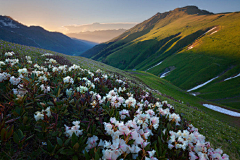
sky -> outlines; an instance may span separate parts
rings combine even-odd
[[[90,26],[97,23],[104,24],[124,24],[128,23],[134,25],[143,21],[149,18],[159,12],[161,13],[172,10],[176,8],[183,7],[189,5],[197,5],[200,9],[204,9],[214,13],[240,11],[240,0],[0,0],[0,15],[5,15],[10,16],[14,19],[28,26],[32,25],[36,25],[41,26],[46,29],[52,31],[60,31],[64,33],[69,32],[67,27],[72,26],[86,26],[86,25]],[[130,28],[131,25],[127,26]]]

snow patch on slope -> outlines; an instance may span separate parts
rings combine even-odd
[[[187,92],[189,92],[193,90],[195,90],[202,87],[207,84],[214,80],[214,79],[219,78],[217,77],[219,76],[215,77],[211,79],[204,83],[192,88],[192,89],[187,90]]]
[[[163,61],[162,61],[157,64],[151,67],[146,70],[145,71],[149,70],[161,64]]]
[[[239,74],[233,77],[230,77],[223,80],[226,81],[240,76],[240,72]]]
[[[168,71],[164,73],[159,77],[162,78],[166,77],[166,74],[172,71]]]
[[[13,24],[13,21],[11,19],[5,18],[5,20],[0,20],[0,24],[1,22],[3,26],[13,28],[20,28],[15,24]]]
[[[218,112],[232,116],[236,117],[240,117],[240,113],[232,111],[222,108],[221,107],[209,104],[203,104],[203,106]]]

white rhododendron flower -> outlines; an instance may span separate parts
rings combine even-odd
[[[53,64],[57,63],[57,61],[51,58],[50,60],[49,58],[49,63]]]
[[[11,75],[5,72],[1,73],[0,74],[0,82],[4,82],[2,81],[6,80],[11,77]]]
[[[13,75],[12,78],[11,76],[9,81],[12,83],[10,84],[17,85],[20,83],[21,79],[19,76],[19,78],[15,78]]]
[[[7,58],[6,60],[5,58],[5,62],[10,64],[11,66],[15,66],[14,65],[19,63],[19,59],[11,59]]]
[[[67,137],[71,137],[74,132],[76,135],[77,136],[82,135],[82,131],[84,130],[80,130],[80,121],[74,121],[72,122],[74,126],[70,127],[69,127],[65,125],[65,131],[66,129],[65,133]]]
[[[26,68],[23,68],[18,70],[19,75],[20,75],[28,73],[28,72]]]
[[[36,121],[40,120],[41,118],[43,121],[44,117],[44,113],[43,115],[42,112],[37,111],[37,113],[36,111],[34,117]]]
[[[44,76],[41,76],[37,79],[40,81],[45,81],[46,82],[48,80],[46,76],[47,75],[42,75]]]
[[[16,53],[12,52],[7,52],[6,51],[5,56],[12,56]]]
[[[72,96],[74,92],[72,88],[68,89],[66,89],[66,94],[68,97]]]
[[[76,88],[77,92],[84,93],[88,91],[88,88],[83,86],[80,86]]]
[[[31,57],[30,56],[26,56],[24,57],[28,60],[26,61],[31,61]]]
[[[73,85],[74,81],[73,78],[70,77],[70,76],[66,76],[68,77],[63,78],[63,82],[66,83],[72,83]]]
[[[91,149],[97,146],[98,137],[94,135],[93,137],[88,138],[87,143],[87,144],[86,148],[85,148],[88,153],[89,149]]]
[[[40,87],[42,92],[43,91],[44,93],[48,93],[50,90],[50,86],[44,86],[44,85],[43,83]]]
[[[136,99],[132,97],[130,97],[124,102],[128,105],[126,106],[130,106],[135,107],[136,103]]]
[[[3,61],[0,61],[0,67],[6,65]]]
[[[51,115],[51,110],[50,109],[52,108],[48,107],[47,106],[46,110],[42,110],[40,113],[39,111],[35,112],[35,113],[34,117],[36,121],[40,120],[41,118],[43,121],[44,117],[44,112],[47,116],[48,117],[52,116]]]
[[[121,119],[125,119],[127,115],[129,117],[130,117],[129,112],[128,110],[124,109],[119,112],[119,113],[121,117]]]

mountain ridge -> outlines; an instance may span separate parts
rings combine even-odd
[[[32,46],[35,47],[39,47],[71,55],[78,55],[90,48],[94,46],[94,45],[86,43],[86,42],[77,41],[59,32],[51,32],[44,29],[43,27],[39,26],[26,26],[13,19],[12,17],[8,16],[1,16],[0,14],[0,39],[19,44]]]

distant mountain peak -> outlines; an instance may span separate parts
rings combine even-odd
[[[17,22],[12,18],[9,16],[0,16],[0,27],[3,27],[1,26],[6,27],[14,28],[18,28],[20,27],[16,24],[19,22]]]
[[[192,14],[205,15],[213,14],[213,13],[208,11],[199,9],[197,6],[184,6],[186,7],[178,8],[174,9],[173,12],[181,12],[182,11],[188,14]]]

